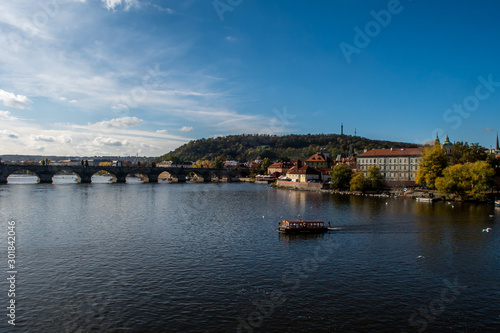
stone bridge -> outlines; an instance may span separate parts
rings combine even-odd
[[[185,182],[187,177],[191,174],[194,174],[205,182],[209,182],[215,177],[224,181],[230,182],[232,178],[241,177],[247,177],[249,173],[248,169],[220,169],[198,168],[170,167],[129,167],[125,166],[121,167],[111,166],[62,166],[50,165],[46,166],[38,165],[13,165],[0,163],[0,184],[6,184],[9,175],[25,171],[29,171],[37,175],[39,183],[52,183],[54,176],[62,172],[73,172],[77,177],[79,183],[91,183],[92,176],[101,171],[105,171],[112,175],[115,182],[120,183],[125,183],[128,175],[142,175],[146,182],[154,183],[158,182],[158,176],[164,172],[168,172],[173,181],[181,182]]]

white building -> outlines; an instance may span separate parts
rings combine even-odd
[[[378,166],[382,175],[387,182],[415,182],[416,174],[419,164],[422,158],[423,148],[408,148],[394,149],[377,149],[371,150],[362,154],[357,157],[358,172],[364,172],[365,177],[370,167],[374,166]]]

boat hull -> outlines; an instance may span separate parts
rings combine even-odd
[[[328,229],[326,228],[321,228],[309,229],[305,228],[297,229],[291,229],[279,228],[278,231],[283,233],[290,234],[313,234],[324,233],[328,231]]]

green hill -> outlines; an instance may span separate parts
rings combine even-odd
[[[241,162],[254,160],[259,156],[263,158],[268,157],[273,161],[285,157],[293,160],[298,158],[304,160],[320,150],[331,155],[334,159],[337,155],[348,156],[351,143],[354,152],[362,153],[364,149],[389,148],[406,148],[417,147],[417,145],[408,143],[374,140],[356,136],[333,134],[318,134],[273,136],[269,135],[248,135],[242,134],[223,137],[195,140],[183,145],[175,150],[159,157],[156,161],[186,161],[211,160],[219,156],[226,160],[235,160]]]

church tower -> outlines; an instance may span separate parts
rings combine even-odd
[[[341,123],[341,135],[343,135],[343,123]]]
[[[498,133],[497,131],[496,145],[495,150],[497,153],[500,152],[499,141]]]

